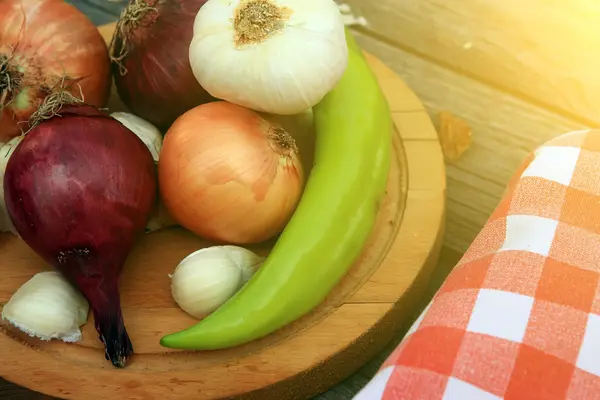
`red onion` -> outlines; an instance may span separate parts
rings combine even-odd
[[[111,84],[110,61],[106,44],[98,30],[84,13],[62,0],[0,0],[0,142],[5,142],[27,130],[26,123],[31,115],[55,88],[68,89],[76,96],[84,99],[87,104],[102,107],[106,105],[110,92]]]
[[[138,235],[143,234],[157,195],[157,181],[153,159],[148,149],[136,135],[115,119],[91,106],[82,104],[63,106],[60,113],[42,122],[27,133],[10,158],[5,171],[4,190],[7,211],[19,235],[39,256],[62,273],[87,299],[93,312],[96,328],[105,346],[105,355],[115,366],[123,367],[133,348],[124,325],[120,304],[118,285],[119,273]]]
[[[128,6],[123,10],[115,31],[110,48],[115,85],[121,100],[134,113],[165,131],[177,117],[193,107],[214,100],[198,83],[192,72],[189,60],[189,47],[193,34],[193,25],[197,13],[206,0],[130,0]]]

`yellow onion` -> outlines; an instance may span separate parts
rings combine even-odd
[[[97,107],[105,107],[109,96],[111,87],[110,61],[106,44],[98,30],[86,15],[70,3],[60,0],[1,0],[0,5],[0,142],[6,142],[28,130],[28,123],[31,117],[43,103],[46,98],[57,90],[65,90],[78,98],[84,99],[87,104]]]
[[[242,244],[263,242],[281,232],[293,214],[302,192],[304,175],[296,143],[290,134],[279,125],[268,121],[255,111],[224,101],[219,101],[196,106],[178,118],[166,133],[159,161],[159,186],[164,203],[171,217],[180,225],[198,235],[215,241]]]

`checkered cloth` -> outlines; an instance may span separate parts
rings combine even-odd
[[[355,400],[489,400],[505,399],[544,400],[558,399],[585,400],[600,399],[600,129],[568,133],[551,140],[529,155],[512,179],[502,200],[468,250],[399,345],[383,364],[378,373],[362,391],[356,395]]]

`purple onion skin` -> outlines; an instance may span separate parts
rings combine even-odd
[[[193,26],[196,15],[201,7],[208,0],[169,0],[162,2],[155,0],[149,0],[148,5],[157,9],[157,11],[147,11],[137,26],[127,33],[128,49],[127,55],[121,63],[127,70],[126,75],[121,75],[119,65],[112,62],[112,70],[118,94],[123,103],[135,114],[152,123],[164,132],[182,114],[196,106],[216,100],[199,85],[193,74],[189,61],[189,48],[193,35]],[[119,34],[116,38],[116,49],[120,48],[122,39]]]
[[[154,164],[151,154],[141,140],[117,120],[91,106],[80,105],[64,107],[57,116],[43,122],[24,137],[7,163],[4,181],[4,191],[7,211],[19,235],[41,258],[61,272],[88,300],[94,316],[96,328],[105,346],[105,357],[118,367],[124,367],[127,359],[134,351],[125,327],[121,312],[118,282],[120,272],[138,236],[144,233],[146,224],[157,196],[157,181]]]

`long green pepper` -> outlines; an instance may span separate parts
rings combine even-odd
[[[163,347],[197,350],[212,350],[237,346],[265,336],[302,317],[321,303],[354,263],[362,251],[376,220],[379,203],[384,194],[390,167],[391,151],[392,123],[389,106],[373,73],[351,33],[347,30],[346,35],[349,52],[347,69],[339,82],[313,110],[316,139],[314,164],[297,209],[261,268],[245,286],[216,311],[192,327],[163,337],[160,342]]]

